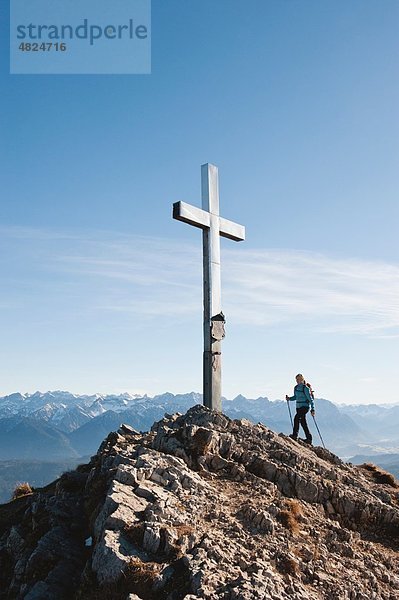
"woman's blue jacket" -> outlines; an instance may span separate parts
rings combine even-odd
[[[294,396],[288,398],[289,401],[296,401],[296,408],[305,408],[303,407],[309,408],[310,405],[311,410],[314,410],[314,402],[309,389],[306,384],[297,384],[294,389]]]

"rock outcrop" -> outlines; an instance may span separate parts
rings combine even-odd
[[[390,600],[399,600],[399,489],[393,480],[376,479],[374,471],[346,464],[326,450],[298,443],[259,424],[255,426],[246,420],[235,421],[197,405],[184,415],[167,415],[146,434],[138,433],[127,425],[109,435],[89,464],[65,474],[54,484],[0,507],[0,597],[31,600],[92,599],[168,600],[219,599]]]

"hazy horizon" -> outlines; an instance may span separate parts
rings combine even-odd
[[[36,389],[33,391],[25,391],[17,390],[7,393],[0,392],[0,399],[18,393],[25,395],[31,396],[36,393],[46,394],[49,393],[68,393],[77,396],[121,396],[124,394],[128,394],[133,397],[136,396],[140,398],[147,397],[151,399],[155,397],[170,393],[175,396],[179,395],[198,394],[202,395],[203,392],[192,390],[188,392],[166,390],[149,394],[148,392],[126,391],[128,390],[113,392],[114,391],[92,392],[79,392],[61,389],[42,390]],[[366,402],[362,403],[350,402],[337,402],[332,399],[315,395],[315,401],[320,400],[327,400],[337,406],[354,406],[369,405],[394,406],[399,405],[399,400],[396,402]],[[243,393],[240,393],[233,397],[221,396],[224,401],[232,401],[241,396],[249,400],[258,400],[264,398],[272,402],[280,401],[285,402],[285,398],[281,397],[272,398],[268,396],[264,396],[252,397]]]

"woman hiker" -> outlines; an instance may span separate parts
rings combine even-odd
[[[293,433],[289,437],[297,441],[298,437],[299,425],[301,424],[306,437],[304,441],[310,445],[312,442],[312,436],[309,430],[306,419],[306,415],[309,410],[309,406],[311,409],[311,415],[314,416],[315,412],[313,398],[310,390],[302,374],[297,374],[296,379],[297,384],[294,389],[294,396],[290,397],[286,394],[286,401],[296,401],[296,414],[294,418]]]

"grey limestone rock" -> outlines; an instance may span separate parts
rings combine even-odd
[[[102,443],[98,452],[82,470],[68,475],[46,492],[38,492],[14,505],[15,513],[7,513],[10,522],[0,513],[0,587],[11,597],[33,600],[41,598],[80,599],[108,597],[133,600],[213,600],[292,599],[399,600],[399,502],[398,489],[387,484],[377,484],[367,470],[344,463],[326,449],[298,444],[261,424],[255,425],[246,420],[235,421],[197,405],[184,415],[166,415],[145,434],[123,425]],[[93,543],[86,547],[85,540],[90,537]]]

